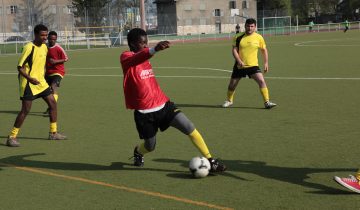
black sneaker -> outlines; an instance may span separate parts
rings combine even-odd
[[[137,147],[135,147],[134,152],[134,166],[142,167],[144,164],[144,159],[142,154],[141,154],[137,151]]]
[[[211,167],[210,172],[224,172],[226,170],[226,166],[218,161],[217,159],[210,158],[207,160],[209,160]]]

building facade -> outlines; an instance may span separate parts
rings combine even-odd
[[[239,24],[242,30],[244,29],[244,23],[247,18],[257,18],[257,4],[256,0],[156,0],[158,21],[158,34],[173,34],[182,35],[203,34],[226,33],[234,32],[236,24]]]
[[[47,26],[48,26],[50,30],[63,31],[67,28],[71,28],[74,24],[74,17],[71,8],[71,2],[68,0],[48,0],[44,1],[40,0],[0,0],[0,33],[3,37],[8,36],[14,34],[19,34],[26,38],[31,35],[33,28],[36,24],[42,23]]]

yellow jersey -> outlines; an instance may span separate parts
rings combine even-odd
[[[37,95],[45,90],[49,87],[44,77],[45,73],[45,68],[47,52],[48,50],[46,44],[42,44],[41,46],[37,46],[32,42],[25,44],[22,50],[22,53],[17,66],[24,67],[25,71],[30,77],[34,78],[40,82],[38,85],[33,85],[29,81],[19,73],[20,97],[24,97],[24,92],[27,85],[29,86],[31,90],[33,95]]]
[[[248,35],[244,32],[242,33],[236,34],[233,39],[233,47],[237,47],[240,59],[244,62],[245,65],[241,68],[246,68],[255,66],[259,66],[258,61],[258,49],[265,49],[266,45],[265,41],[261,35],[255,32],[250,35]]]

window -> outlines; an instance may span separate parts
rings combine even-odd
[[[230,2],[229,0],[229,9],[236,9],[236,1],[231,0]]]
[[[17,6],[11,5],[10,8],[10,14],[16,14],[17,12]]]
[[[63,13],[65,14],[69,14],[67,15],[72,14],[74,13],[72,12],[76,12],[76,11],[74,7],[70,5],[67,5],[63,7]]]
[[[0,15],[2,15],[3,11],[2,12],[2,7],[0,7]]]
[[[63,13],[66,14],[72,14],[71,5],[66,5],[68,6],[64,6],[63,9]]]
[[[249,9],[249,2],[245,0],[243,1],[242,2],[242,9]]]
[[[191,11],[192,9],[192,5],[191,5],[187,4],[189,5],[184,5],[184,10],[187,11]]]
[[[185,25],[188,26],[192,25],[192,19],[186,19],[185,21]]]
[[[221,16],[221,12],[220,9],[215,9],[214,12],[214,16],[218,17]]]
[[[56,14],[57,12],[57,10],[56,5],[49,5],[49,13],[52,14]]]
[[[200,25],[206,25],[206,18],[200,18]]]
[[[200,10],[202,11],[206,10],[206,7],[204,3],[201,3],[199,7]]]

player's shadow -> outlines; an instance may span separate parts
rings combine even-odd
[[[41,138],[39,137],[30,137],[22,136],[21,139],[37,140],[47,140],[48,142],[48,138],[46,137]],[[8,137],[9,136],[0,136],[0,139],[4,139],[4,141],[2,142],[0,142],[1,147],[2,146],[6,146],[5,142]]]
[[[177,107],[182,108],[186,107],[195,108],[216,108],[225,109],[220,105],[212,105],[196,104],[176,104]],[[265,111],[265,108],[255,107],[236,106],[233,106],[225,108],[228,109],[264,109]]]
[[[118,162],[114,162],[109,165],[102,165],[87,163],[60,162],[59,162],[32,160],[26,159],[31,157],[46,155],[45,153],[35,153],[31,154],[23,155],[18,155],[7,157],[0,159],[0,171],[2,167],[10,167],[14,166],[19,167],[25,167],[41,169],[67,170],[74,171],[95,171],[118,170],[127,170],[131,171],[135,170],[144,171],[154,171],[170,173],[182,173],[185,171],[171,170],[167,170],[155,168],[138,167],[134,167],[132,164],[128,163]]]
[[[341,172],[348,171],[353,172],[358,170],[355,168],[321,168],[299,167],[300,168],[292,167],[284,167],[269,165],[265,162],[257,161],[228,160],[221,160],[227,166],[228,170],[220,175],[242,180],[251,181],[237,176],[230,172],[238,172],[254,174],[261,177],[268,179],[285,182],[313,189],[308,193],[321,194],[349,194],[349,192],[330,187],[319,183],[314,183],[306,180],[310,179],[310,174],[324,173]],[[180,164],[185,167],[188,165],[188,161],[177,160],[173,159],[157,159],[153,161],[161,162],[176,163]],[[171,175],[175,177],[178,175]]]
[[[313,183],[306,180],[310,178],[309,174],[325,173],[349,171],[353,172],[357,170],[356,168],[316,168],[302,167],[298,168],[294,167],[283,167],[268,165],[264,162],[256,161],[228,160],[221,160],[227,165],[228,169],[227,171],[218,175],[226,176],[232,178],[244,181],[251,181],[253,180],[244,179],[230,172],[238,172],[254,174],[267,179],[285,182],[313,189],[308,193],[321,194],[331,194],[335,195],[342,194],[349,194],[349,192],[330,187],[319,183]],[[152,161],[175,164],[179,164],[184,167],[185,170],[176,170],[140,167],[134,167],[131,163],[114,162],[109,165],[102,165],[86,163],[60,162],[47,161],[31,160],[27,159],[35,156],[44,155],[44,153],[33,153],[35,154],[18,155],[2,158],[0,160],[0,172],[3,167],[25,167],[41,169],[66,170],[75,171],[88,171],[127,170],[132,171],[136,170],[141,171],[146,171],[165,172],[170,177],[180,179],[192,179],[188,170],[188,161],[184,160],[170,159],[155,159]]]
[[[49,117],[49,115],[47,114],[43,114],[45,113],[41,112],[32,111],[28,113],[28,115],[33,116]],[[9,110],[0,110],[0,113],[7,114],[8,114],[19,115],[17,114],[21,111],[19,110],[15,111]]]
[[[4,110],[0,110],[0,113],[5,114],[16,114],[16,116],[19,112],[19,109],[18,111]]]

